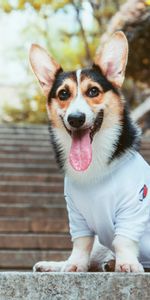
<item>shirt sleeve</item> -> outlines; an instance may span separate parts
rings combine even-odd
[[[66,186],[65,187],[65,198],[67,205],[68,214],[69,220],[70,233],[72,238],[72,241],[77,238],[81,237],[90,236],[94,236],[94,234],[89,228],[86,221],[83,216],[78,209],[75,204],[71,197],[68,193]]]
[[[128,190],[124,196],[122,202],[116,213],[115,231],[115,235],[120,235],[125,236],[133,240],[138,242],[143,234],[145,230],[150,217],[150,195],[148,186],[144,184],[139,184],[139,188],[137,188],[137,192],[133,192],[136,190],[133,187],[133,191]],[[144,190],[145,187],[145,192]]]

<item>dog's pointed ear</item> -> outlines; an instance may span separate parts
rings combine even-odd
[[[56,62],[55,62],[53,58],[49,56],[45,49],[40,46],[36,44],[32,44],[29,54],[29,59],[33,70],[35,74],[38,79],[43,90],[45,96],[48,96],[48,94],[51,88],[55,78],[55,76],[59,69],[61,70],[61,66]]]
[[[120,88],[122,85],[124,80],[125,72],[128,56],[128,43],[126,37],[122,31],[117,31],[119,32],[114,33],[108,43],[105,44],[102,50],[98,51],[95,58],[94,63],[99,66],[104,76],[115,86]]]

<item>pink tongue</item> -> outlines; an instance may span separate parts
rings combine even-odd
[[[92,158],[92,149],[90,135],[88,129],[87,131],[75,133],[72,134],[72,143],[69,158],[69,160],[73,168],[77,171],[82,171],[86,170],[89,166],[91,162]]]

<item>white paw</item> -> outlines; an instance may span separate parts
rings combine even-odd
[[[116,262],[115,269],[116,272],[128,272],[126,273],[133,272],[137,272],[135,273],[141,272],[139,273],[144,272],[144,269],[142,265],[141,265],[138,261],[134,263],[122,262]]]
[[[89,268],[88,264],[84,264],[73,262],[68,262],[70,261],[66,262],[63,266],[62,265],[61,272],[87,272],[88,270],[88,266]]]
[[[65,262],[61,261],[62,262],[58,262],[50,261],[52,262],[45,261],[41,261],[37,263],[33,266],[33,272],[60,272],[60,271],[62,267]]]

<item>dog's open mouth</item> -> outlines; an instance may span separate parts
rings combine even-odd
[[[92,127],[84,129],[80,129],[71,131],[66,128],[65,123],[64,125],[66,129],[71,136],[72,140],[69,156],[69,161],[72,167],[77,171],[83,171],[87,170],[91,163],[92,159],[92,144],[93,138],[95,134],[101,127],[103,121],[103,117],[104,111],[100,110],[94,122]]]

